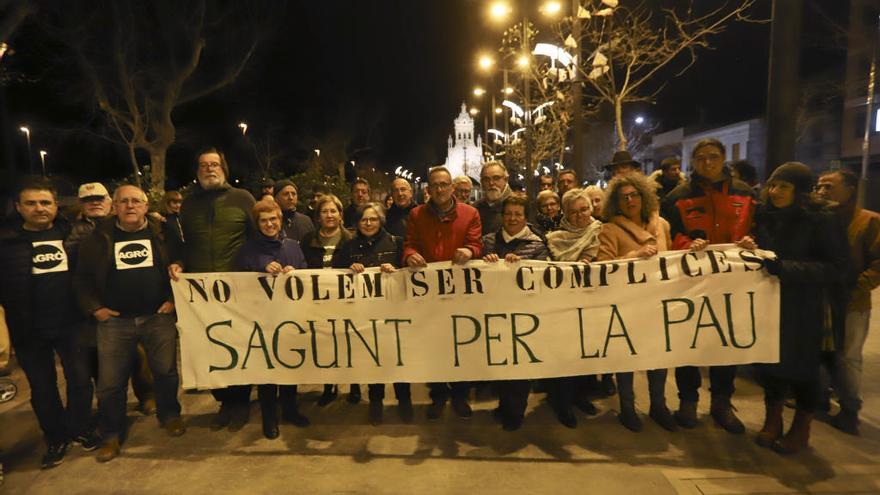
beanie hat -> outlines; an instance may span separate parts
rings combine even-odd
[[[275,182],[273,189],[273,196],[276,195],[283,190],[286,186],[291,186],[298,191],[298,189],[292,181],[285,179]]]
[[[813,185],[813,175],[811,169],[805,164],[798,162],[787,162],[775,169],[768,181],[768,183],[775,180],[788,182],[795,186],[796,193],[809,193]]]

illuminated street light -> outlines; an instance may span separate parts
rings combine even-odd
[[[486,70],[490,69],[494,64],[494,59],[488,55],[484,54],[479,56],[478,60],[478,64],[481,69]]]
[[[506,18],[512,12],[512,8],[507,2],[501,1],[496,1],[491,4],[489,9],[489,13],[492,19],[497,20],[502,20]]]
[[[539,10],[544,14],[548,16],[555,16],[559,14],[562,10],[562,6],[560,2],[556,1],[547,1]]]
[[[480,87],[476,87],[473,91],[473,94],[478,97],[479,97],[483,96],[486,92],[487,91]]]
[[[500,107],[496,107],[494,110],[495,113],[497,114],[501,114],[503,111],[504,110]]]
[[[528,55],[522,55],[517,58],[516,63],[519,68],[524,69],[528,68],[530,64]]]
[[[510,95],[514,93],[514,89],[511,87],[506,87],[503,89],[503,93],[506,95]]]
[[[237,126],[241,129],[243,137],[246,134],[248,128],[248,124],[244,122],[240,122]]]
[[[42,167],[42,173],[43,177],[46,177],[46,166],[45,157],[49,154],[44,150],[40,150],[39,153],[41,161]]]
[[[25,126],[21,126],[19,130],[26,135],[27,144],[28,150],[28,159],[29,169],[30,173],[33,173],[32,155],[31,140],[31,136],[29,128]]]
[[[469,110],[470,115],[472,116],[476,116],[479,112],[479,110],[475,107],[471,107]]]
[[[645,120],[643,116],[639,115],[634,119],[635,124],[639,125],[643,124]]]
[[[314,149],[313,151],[315,152],[316,156],[316,157],[320,157],[321,150],[319,149]]]

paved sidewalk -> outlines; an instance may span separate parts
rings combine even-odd
[[[97,464],[93,455],[74,446],[61,466],[44,472],[38,468],[44,448],[29,402],[29,392],[19,369],[12,376],[23,390],[13,402],[0,405],[0,453],[6,468],[6,479],[0,493],[52,494],[141,493],[372,493],[536,493],[671,494],[880,493],[880,317],[874,316],[865,354],[865,402],[861,437],[850,437],[821,422],[814,422],[811,450],[786,458],[755,445],[751,439],[764,417],[761,389],[747,379],[738,379],[735,404],[749,432],[744,436],[732,436],[714,426],[708,416],[708,399],[705,384],[700,410],[704,423],[694,431],[664,432],[645,416],[645,431],[635,435],[616,422],[617,397],[596,402],[601,414],[590,419],[579,415],[579,428],[570,431],[557,423],[541,394],[532,394],[524,427],[516,433],[504,433],[491,417],[494,401],[476,402],[474,419],[460,421],[450,410],[438,424],[425,422],[426,391],[424,385],[415,385],[416,421],[411,426],[400,423],[391,399],[386,399],[386,424],[377,428],[368,425],[366,401],[352,407],[343,395],[325,409],[315,406],[320,387],[303,387],[302,410],[314,424],[305,430],[282,424],[280,439],[268,440],[262,436],[258,404],[253,405],[250,423],[240,432],[209,432],[208,425],[217,405],[207,393],[181,395],[188,431],[182,438],[168,438],[153,419],[130,410],[132,426],[121,457],[107,464]],[[644,374],[636,376],[638,409],[647,414],[647,392]],[[670,375],[667,393],[671,407],[677,406],[674,381]],[[875,307],[880,308],[880,294],[875,294]],[[786,410],[787,423],[793,411]]]

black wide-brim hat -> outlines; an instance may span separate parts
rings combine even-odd
[[[612,169],[617,166],[622,165],[633,165],[638,168],[641,168],[641,163],[633,159],[630,153],[625,150],[620,151],[616,151],[614,154],[610,163],[606,164],[604,168],[608,170]]]

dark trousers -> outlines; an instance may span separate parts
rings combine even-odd
[[[150,399],[155,400],[155,395],[153,387],[153,378],[146,355],[146,353],[142,345],[138,344],[131,374],[131,384],[134,394],[140,403]],[[86,361],[89,375],[95,384],[98,384],[99,370],[98,353],[97,346],[89,346],[80,348]]]
[[[297,395],[297,385],[285,385],[265,384],[257,386],[258,394],[258,398],[261,406],[262,414],[266,415],[267,411],[274,414],[278,402],[280,401],[283,414],[298,410]]]
[[[668,372],[667,369],[658,369],[656,370],[648,370],[647,374],[651,407],[665,407],[665,385]],[[634,372],[618,372],[616,375],[619,398],[621,406],[632,405],[635,399],[633,386]]]
[[[793,392],[795,398],[797,410],[808,413],[813,413],[818,406],[820,389],[818,380],[800,381],[782,378],[764,373],[760,375],[761,384],[764,388],[765,396],[765,400],[769,402],[783,402],[789,389]]]
[[[577,396],[586,401],[591,382],[596,380],[596,375],[586,375],[584,376],[577,376],[554,378],[545,380],[548,394],[548,399],[551,405],[558,410],[566,410],[572,407]]]
[[[57,444],[89,429],[91,386],[85,361],[76,344],[75,327],[58,329],[56,337],[43,338],[37,337],[25,345],[16,347],[17,357],[31,388],[31,404],[48,444]],[[59,356],[66,382],[67,406],[63,406],[58,389],[55,359],[55,353]]]
[[[177,397],[179,382],[177,367],[177,334],[174,315],[165,314],[152,314],[145,316],[126,318],[112,317],[98,324],[97,338],[100,367],[98,391],[99,410],[101,414],[102,432],[105,439],[119,437],[125,429],[127,387],[138,342],[143,344],[154,379],[158,418],[161,425],[180,414],[181,409]]]
[[[233,405],[246,406],[250,403],[251,385],[237,385],[219,389],[212,389],[211,393],[216,400],[226,405]]]
[[[509,418],[514,418],[523,419],[527,407],[528,399],[531,386],[529,380],[505,380],[495,382],[494,384],[498,392],[499,398],[499,408],[503,415]]]
[[[408,383],[394,383],[393,386],[395,392],[395,396],[398,402],[411,402],[411,385]],[[370,402],[381,401],[385,398],[385,384],[370,384],[368,387],[368,396]]]
[[[713,400],[721,400],[729,402],[735,390],[734,382],[736,375],[736,365],[709,367],[710,391]],[[701,375],[698,367],[688,366],[676,368],[675,375],[680,400],[690,402],[699,402],[699,389],[701,385]]]
[[[470,388],[470,382],[454,382],[450,383],[428,383],[430,399],[431,398],[433,402],[446,402],[451,396],[453,400],[466,400],[468,396]]]

